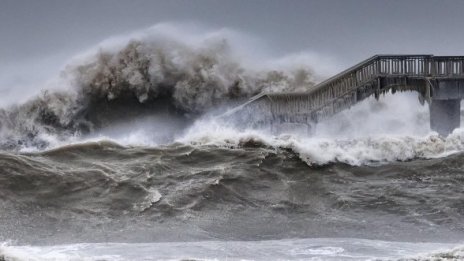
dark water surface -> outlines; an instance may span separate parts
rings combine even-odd
[[[456,154],[443,158],[391,163],[375,166],[351,166],[339,163],[310,167],[290,150],[272,148],[256,143],[245,143],[238,147],[198,146],[175,144],[157,147],[125,147],[109,142],[103,141],[66,146],[44,152],[25,154],[0,152],[0,241],[12,240],[17,244],[48,245],[87,242],[125,242],[132,243],[178,241],[221,240],[270,240],[290,238],[357,238],[396,241],[421,242],[456,242],[464,239],[464,154]]]

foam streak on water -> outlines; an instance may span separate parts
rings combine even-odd
[[[26,260],[34,261],[45,260],[67,261],[72,260],[213,260],[359,260],[417,260],[458,260],[464,257],[464,249],[462,245],[452,244],[393,242],[346,238],[333,238],[331,239],[297,239],[262,241],[232,241],[228,242],[222,241],[155,243],[134,244],[120,243],[81,244],[46,246],[13,246],[6,244],[0,245],[0,253],[7,261]]]

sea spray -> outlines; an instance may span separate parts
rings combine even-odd
[[[310,134],[296,130],[282,133],[273,133],[270,128],[253,128],[248,126],[239,126],[228,118],[224,119],[220,117],[206,117],[197,121],[185,134],[176,140],[180,142],[195,145],[212,145],[228,147],[239,147],[247,143],[253,142],[276,149],[289,149],[295,151],[303,161],[310,165],[322,165],[335,162],[340,162],[353,165],[375,164],[426,158],[444,157],[464,150],[464,129],[457,129],[447,137],[442,137],[430,130],[428,119],[428,108],[419,104],[415,93],[405,93],[386,96],[383,100],[368,99],[337,115],[316,125],[315,133]]]
[[[245,35],[226,29],[215,31],[197,30],[193,33],[181,26],[169,24],[159,24],[148,29],[127,35],[106,40],[98,46],[77,56],[64,68],[59,79],[51,82],[62,87],[51,86],[36,97],[24,103],[0,110],[0,136],[2,140],[0,148],[14,150],[35,147],[39,149],[46,149],[50,145],[41,135],[56,136],[57,140],[65,141],[68,137],[92,134],[97,130],[121,121],[147,115],[167,112],[185,118],[195,118],[213,108],[232,101],[239,101],[261,92],[272,92],[306,90],[312,86],[317,78],[309,65],[307,54],[301,54],[301,58],[292,64],[284,58],[256,58],[261,63],[254,62],[252,48],[243,48],[250,42]]]

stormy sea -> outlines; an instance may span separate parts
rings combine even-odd
[[[387,94],[378,100],[370,98],[314,126],[311,132],[297,129],[277,130],[241,120],[239,113],[231,116],[227,112],[260,92],[306,91],[333,72],[324,67],[324,61],[303,53],[276,58],[265,57],[257,39],[231,30],[189,30],[170,24],[159,24],[148,29],[112,38],[71,58],[54,79],[32,89],[0,96],[0,260],[337,260],[464,260],[464,129],[457,129],[445,138],[430,130],[428,106],[419,104],[417,92]]]

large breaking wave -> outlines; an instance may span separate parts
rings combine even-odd
[[[291,65],[282,66],[286,61],[270,60],[264,61],[258,66],[251,51],[244,51],[237,43],[245,45],[246,37],[230,30],[208,31],[165,24],[161,24],[128,36],[111,39],[104,42],[97,47],[75,58],[63,71],[58,82],[58,90],[47,91],[23,104],[0,110],[0,133],[2,140],[1,148],[35,147],[44,148],[49,146],[50,136],[61,138],[91,133],[123,119],[131,119],[144,115],[162,112],[185,118],[191,118],[203,113],[214,107],[246,98],[261,92],[304,90],[313,85],[314,77],[308,66]]]

